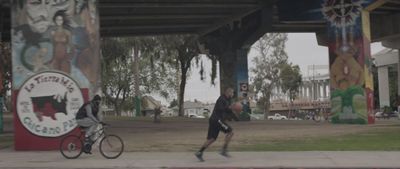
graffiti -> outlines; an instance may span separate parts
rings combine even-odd
[[[89,88],[92,93],[96,93],[99,89],[100,73],[99,42],[99,21],[96,0],[65,0],[59,1],[37,0],[22,0],[13,2],[12,11],[12,34],[13,56],[13,88],[18,89],[27,78],[37,73],[50,70],[54,70],[62,72],[70,76],[77,81],[82,88]]]
[[[331,101],[333,116],[332,121],[339,123],[366,123],[368,118],[368,112],[373,111],[370,104],[371,96],[365,91],[373,89],[371,82],[372,77],[369,71],[370,65],[368,62],[370,62],[369,46],[364,46],[370,43],[364,34],[364,28],[362,22],[362,11],[364,7],[372,2],[371,0],[324,0],[322,4],[321,12],[329,24],[328,32],[329,36],[330,75],[331,81]]]

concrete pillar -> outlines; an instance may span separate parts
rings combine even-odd
[[[249,108],[248,93],[248,66],[247,57],[248,49],[242,48],[244,49],[239,49],[232,51],[228,51],[224,53],[223,57],[220,58],[220,87],[222,92],[228,87],[233,87],[235,91],[235,95],[238,99],[242,101],[243,107]],[[242,111],[250,111],[245,109]]]
[[[400,49],[398,49],[398,56],[397,71],[397,90],[398,88],[397,95],[397,103],[398,109],[400,109]],[[400,45],[397,47],[400,48]],[[400,111],[400,110],[398,110],[396,111]]]
[[[331,104],[333,116],[332,123],[356,123],[360,124],[373,123],[373,85],[371,69],[372,62],[370,52],[370,37],[369,12],[362,9],[356,9],[352,11],[347,11],[345,6],[353,5],[351,1],[338,1],[338,3],[325,3],[323,7],[328,10],[321,10],[328,21],[328,36],[330,64]],[[338,15],[331,16],[330,14],[338,12]],[[346,17],[351,15],[351,19]]]
[[[385,106],[390,106],[390,101],[389,86],[388,71],[388,67],[386,66],[381,66],[383,67],[378,67],[378,74],[379,96],[380,108],[382,108]]]
[[[330,85],[330,80],[327,80],[327,98],[330,98],[330,90],[331,92],[330,88],[331,90]]]
[[[313,100],[313,92],[312,87],[313,89],[312,84],[313,83],[309,83],[308,90],[308,98],[311,100]]]
[[[312,100],[316,100],[317,96],[317,85],[315,80],[313,80],[312,83],[312,91],[313,95],[312,96]]]
[[[327,83],[325,79],[323,82],[323,97],[324,99],[327,98]]]
[[[317,89],[317,95],[316,99],[319,99],[321,96],[321,85],[319,79],[316,83]]]

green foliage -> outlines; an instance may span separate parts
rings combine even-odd
[[[255,75],[252,79],[252,84],[255,94],[257,95],[261,94],[261,98],[258,100],[262,100],[262,104],[267,113],[269,110],[269,99],[272,95],[272,91],[273,87],[279,85],[279,73],[282,65],[287,64],[288,57],[285,51],[285,44],[288,39],[287,34],[277,33],[267,33],[256,42],[252,47],[258,54],[253,60],[255,67],[251,70]]]
[[[106,102],[114,106],[117,113],[121,110],[131,110],[134,108],[135,84],[140,84],[138,88],[140,94],[152,94],[157,93],[163,97],[167,98],[176,93],[175,90],[176,87],[175,80],[176,67],[172,65],[171,53],[162,46],[163,40],[161,37],[132,37],[128,38],[106,38],[102,40],[102,51],[103,57],[102,68],[102,76],[103,84],[102,88],[106,97]],[[138,59],[138,69],[134,69],[134,61],[132,57],[134,49],[136,49],[140,55]],[[138,74],[138,79],[135,81],[134,74]],[[141,72],[136,72],[138,70]]]
[[[170,36],[166,36],[162,37],[162,48],[166,51],[179,67],[180,73],[179,91],[178,98],[179,112],[179,116],[183,116],[183,107],[185,88],[189,72],[192,65],[192,60],[195,59],[197,64],[199,63],[199,50],[194,36],[186,35],[172,35]]]
[[[239,115],[238,119],[241,121],[250,121],[250,114],[247,112],[242,111]]]
[[[367,121],[366,120],[361,118],[353,119],[339,119],[339,115],[336,115],[331,118],[331,122],[334,124],[367,124]]]
[[[289,95],[290,100],[292,101],[295,99],[298,92],[300,86],[302,82],[302,77],[299,66],[297,65],[287,64],[283,64],[281,68],[280,78],[282,91],[286,93],[286,91]]]
[[[0,71],[0,97],[5,97],[8,90],[9,91],[11,88],[12,74],[11,51],[11,47],[10,43],[2,42],[0,42],[0,66],[1,64]]]
[[[178,105],[178,101],[175,99],[173,99],[170,103],[169,108],[170,108],[174,107]]]

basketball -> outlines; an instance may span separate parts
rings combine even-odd
[[[242,112],[242,104],[240,102],[236,102],[232,104],[231,108],[234,113],[238,113]]]

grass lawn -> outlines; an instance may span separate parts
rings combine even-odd
[[[307,139],[291,140],[281,140],[271,141],[267,143],[259,143],[243,146],[233,147],[231,148],[237,151],[400,151],[400,128],[394,128],[381,131],[376,131],[365,133],[353,134],[349,135],[345,135],[338,137],[329,137]]]
[[[260,121],[231,123],[236,131],[236,133],[230,146],[231,151],[400,151],[400,125],[398,120],[393,121],[380,121],[374,125],[350,125],[322,123],[318,124],[311,121]],[[194,119],[179,117],[162,118],[162,122],[157,124],[153,123],[151,118],[140,117],[136,118],[130,117],[106,117],[105,121],[111,124],[109,132],[123,137],[126,147],[126,151],[195,151],[203,143],[207,131],[208,123],[207,119]],[[14,138],[9,126],[8,132],[0,134],[0,149],[9,148],[13,147]],[[221,133],[217,142],[210,147],[209,151],[219,150],[223,143],[223,134]],[[12,125],[10,118],[6,124]]]

